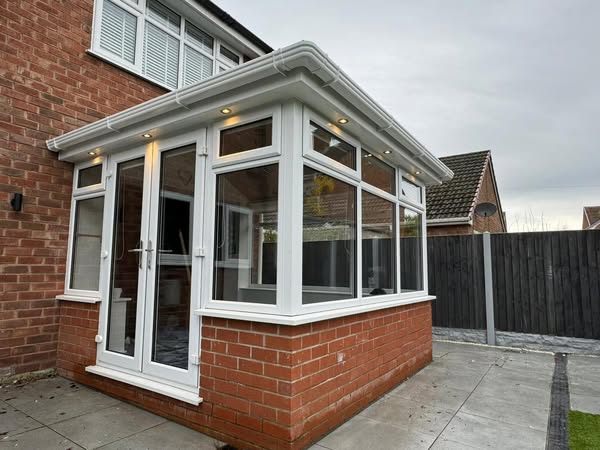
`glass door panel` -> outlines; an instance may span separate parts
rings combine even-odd
[[[163,151],[160,156],[160,168],[158,190],[158,204],[156,218],[156,253],[154,259],[154,273],[152,324],[152,340],[150,361],[180,369],[187,370],[189,365],[190,303],[192,292],[192,258],[196,152],[195,145],[175,150]]]
[[[144,184],[144,157],[119,163],[116,167],[116,177],[114,209],[112,258],[109,297],[108,324],[106,347],[108,351],[130,356],[135,356],[138,316],[138,296],[142,288],[141,283],[140,270],[142,266],[143,248],[142,219]]]

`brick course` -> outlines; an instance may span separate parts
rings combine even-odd
[[[93,2],[89,0],[57,1],[46,0],[30,1],[9,0],[0,4],[0,147],[0,376],[55,367],[58,330],[58,305],[54,296],[63,293],[73,169],[70,163],[58,161],[56,155],[46,149],[44,141],[162,94],[165,90],[99,60],[85,53],[90,46]],[[15,191],[24,194],[24,202],[22,212],[13,212],[8,202]]]
[[[205,401],[197,407],[138,388],[87,373],[84,366],[95,364],[95,344],[93,339],[97,329],[97,305],[64,303],[61,307],[61,328],[58,359],[59,372],[63,375],[94,387],[241,448],[298,449],[306,447],[431,361],[431,306],[429,302],[392,308],[294,327],[205,317],[202,326],[200,378],[200,394]]]

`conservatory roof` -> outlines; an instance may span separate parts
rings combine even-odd
[[[342,117],[349,118],[349,123],[344,126],[344,131],[359,138],[373,152],[386,152],[386,158],[409,174],[418,174],[419,180],[425,184],[439,184],[452,178],[453,172],[431,153],[336,65],[321,49],[311,42],[302,41],[258,58],[194,84],[173,91],[47,141],[48,149],[59,152],[59,159],[75,162],[88,158],[87,153],[92,150],[99,154],[115,152],[144,142],[142,134],[151,133],[153,137],[161,138],[213,122],[222,117],[220,109],[226,106],[237,112],[291,99],[298,99],[333,122]]]

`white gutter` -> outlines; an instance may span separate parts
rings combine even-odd
[[[430,169],[434,177],[441,181],[452,179],[453,173],[397,122],[352,80],[313,42],[302,41],[292,45],[255,59],[196,84],[181,88],[65,134],[47,141],[48,148],[53,151],[69,150],[81,144],[121,130],[140,122],[159,117],[207,98],[277,74],[285,75],[292,70],[300,68],[307,70],[320,80],[322,87],[333,90],[374,122],[379,133],[388,136],[395,142],[409,151],[413,156]]]
[[[459,217],[455,218],[447,218],[431,219],[427,219],[426,222],[427,226],[438,226],[461,225],[472,225],[473,223],[472,219],[468,217]]]

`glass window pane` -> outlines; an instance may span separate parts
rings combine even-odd
[[[221,45],[220,48],[220,52],[221,56],[225,58],[227,60],[235,65],[239,64],[240,60],[239,56],[232,51],[225,47]]]
[[[418,203],[422,203],[422,192],[421,187],[411,182],[404,178],[402,178],[402,195],[414,202]]]
[[[356,298],[356,187],[307,167],[304,167],[304,181],[303,190],[304,194],[303,217],[303,256],[302,267],[303,289],[302,296],[303,304],[316,303],[335,300]]]
[[[94,166],[79,170],[78,174],[78,178],[77,187],[80,188],[100,184],[102,180],[102,163]]]
[[[270,304],[276,304],[276,296],[278,221],[278,164],[264,166],[217,175],[217,193],[216,197],[214,285],[213,294],[215,300],[220,300]]]
[[[106,345],[107,350],[132,356],[135,352],[135,348],[138,295],[140,287],[138,283],[142,260],[141,229],[144,171],[144,157],[117,164],[115,196],[112,253],[111,276],[111,286],[109,292],[109,314],[108,333]]]
[[[153,19],[157,22],[174,32],[179,34],[180,28],[180,16],[162,4],[155,0],[148,0],[147,5],[147,16]]]
[[[402,207],[400,209],[400,253],[401,280],[400,284],[401,288],[401,292],[419,291],[423,290],[423,247],[422,224],[422,214],[418,213],[406,208]]]
[[[310,124],[311,129],[313,150],[326,156],[352,169],[356,169],[356,148],[353,146],[343,141],[333,134],[311,121]]]
[[[70,289],[82,290],[98,291],[99,287],[99,280],[103,217],[104,197],[102,196],[77,201],[76,203],[71,272]]]
[[[362,151],[362,155],[361,176],[363,181],[370,184],[391,194],[396,196],[395,183],[395,169],[371,154],[365,151]]]
[[[186,21],[186,38],[191,42],[199,47],[203,50],[212,55],[213,51],[214,41],[212,37],[192,24]]]
[[[396,255],[395,222],[395,204],[385,200],[379,197],[363,191],[362,197],[362,282],[363,296],[370,296],[396,293]]]
[[[193,216],[195,185],[195,170],[196,152],[194,146],[161,152],[160,180],[159,189],[158,234],[154,261],[156,268],[155,296],[154,300],[152,360],[167,365],[184,369],[188,368],[189,329],[191,292]]]
[[[272,145],[272,117],[258,121],[226,129],[221,131],[220,140],[220,156],[225,156],[233,154],[270,146]]]

